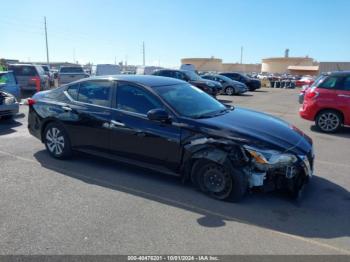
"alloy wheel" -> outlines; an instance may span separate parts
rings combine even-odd
[[[55,154],[56,155],[60,155],[63,153],[65,145],[64,135],[63,134],[58,128],[54,127],[51,128],[46,131],[46,141],[47,147],[51,153]]]
[[[338,115],[334,113],[330,112],[326,112],[328,113],[324,113],[319,117],[318,121],[318,125],[323,131],[327,132],[331,132],[335,130],[339,127],[340,123],[340,120]]]

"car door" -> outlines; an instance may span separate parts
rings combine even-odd
[[[336,91],[336,98],[337,102],[336,103],[339,109],[343,112],[344,116],[344,121],[346,125],[350,125],[350,76],[347,76],[343,78],[339,87]]]
[[[70,114],[65,119],[61,119],[64,123],[71,140],[72,146],[80,150],[100,152],[109,152],[110,134],[110,124],[112,117],[112,110],[111,105],[114,82],[106,80],[91,80],[75,84],[69,86],[66,92],[70,99],[71,103],[61,106]]]
[[[116,110],[114,112],[112,121],[113,125],[111,129],[111,150],[114,154],[136,160],[156,165],[161,165],[169,168],[175,170],[178,166],[181,160],[181,149],[180,144],[181,132],[180,128],[170,123],[163,123],[149,120],[147,117],[147,112],[152,109],[159,108],[165,108],[161,101],[150,91],[143,87],[126,82],[120,82],[117,86],[115,105]]]

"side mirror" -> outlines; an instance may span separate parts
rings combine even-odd
[[[148,110],[147,116],[149,120],[162,122],[166,122],[170,121],[170,117],[168,113],[168,112],[163,109],[157,108],[159,109],[153,109],[149,111]]]

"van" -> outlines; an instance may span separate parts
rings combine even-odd
[[[96,76],[109,75],[116,75],[121,74],[121,69],[119,65],[111,64],[99,64],[97,65],[96,66]]]

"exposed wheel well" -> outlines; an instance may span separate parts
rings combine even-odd
[[[320,110],[319,110],[315,116],[315,119],[314,119],[316,122],[317,117],[322,113],[326,111],[333,111],[337,113],[341,116],[341,122],[343,125],[344,121],[344,115],[342,111],[332,108],[324,108]]]

